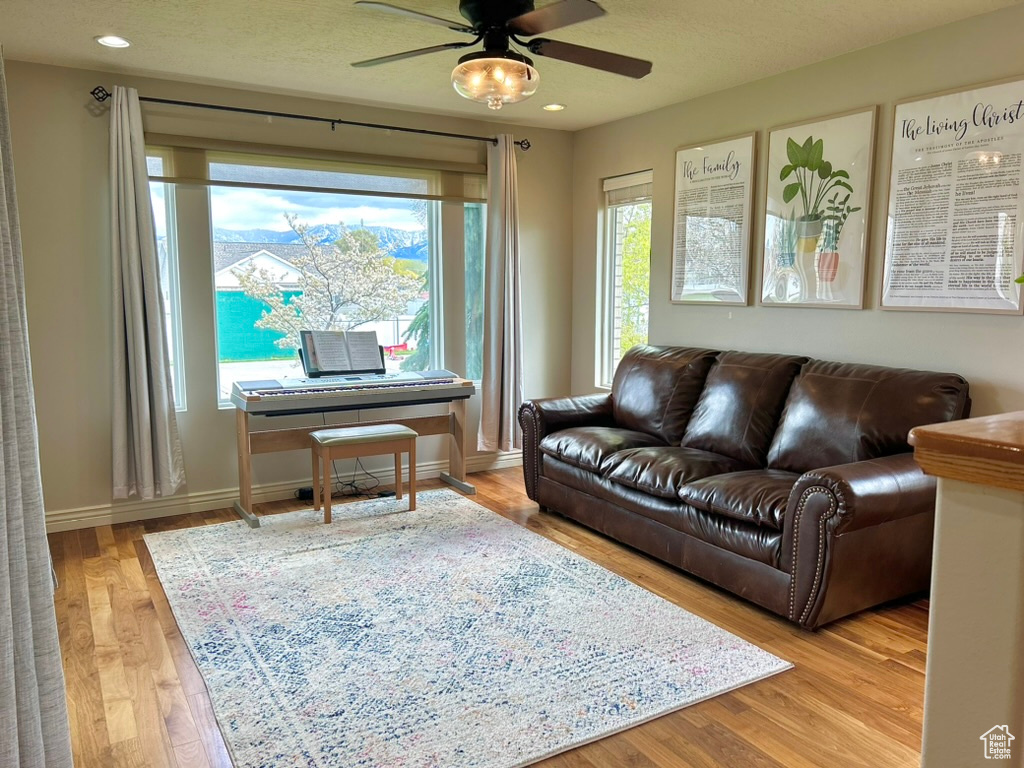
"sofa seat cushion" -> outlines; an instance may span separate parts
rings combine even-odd
[[[754,470],[717,475],[693,481],[681,487],[677,496],[685,503],[699,510],[782,531],[790,494],[800,475],[796,473],[773,470]]]
[[[612,427],[574,427],[549,434],[542,439],[539,445],[541,452],[559,459],[571,465],[593,472],[599,472],[602,464],[607,458],[618,452],[639,447],[665,446],[660,439],[646,433]]]
[[[782,532],[698,510],[675,499],[664,499],[609,481],[607,478],[549,458],[543,465],[541,483],[550,489],[561,489],[556,493],[581,494],[571,501],[566,497],[563,503],[552,498],[547,502],[552,508],[564,513],[577,505],[588,508],[598,519],[580,520],[591,527],[606,532],[605,520],[600,513],[601,505],[607,503],[638,517],[638,530],[645,529],[642,518],[740,556],[781,569]],[[593,504],[591,500],[598,500],[601,504]]]
[[[601,473],[608,480],[658,497],[675,500],[681,487],[688,482],[713,475],[740,471],[750,467],[737,460],[697,449],[672,446],[634,448],[618,452],[607,458],[601,465]]]

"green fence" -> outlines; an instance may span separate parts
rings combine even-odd
[[[217,328],[219,356],[221,362],[232,362],[280,359],[291,359],[295,357],[295,351],[291,349],[282,349],[274,344],[285,335],[280,332],[253,327],[265,311],[269,311],[269,306],[266,302],[247,296],[243,291],[219,290],[216,294]],[[299,291],[284,291],[286,301],[302,293]]]

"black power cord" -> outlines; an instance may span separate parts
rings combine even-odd
[[[356,458],[354,466],[351,480],[345,482],[337,481],[338,491],[340,495],[350,497],[362,497],[369,498],[379,495],[372,492],[381,485],[379,478],[364,467],[361,463],[361,459]],[[357,482],[356,477],[357,471],[361,471],[374,481],[372,485],[368,485],[364,482]]]
[[[380,479],[362,465],[361,459],[356,458],[351,479],[347,481],[342,481],[335,460],[331,461],[332,469],[332,476],[330,484],[333,495],[350,498],[374,498],[394,495],[393,491],[374,492],[381,484]],[[312,487],[297,489],[294,495],[298,500],[313,501],[313,491]],[[357,479],[357,475],[360,471],[372,480],[372,485]],[[322,412],[322,424],[327,427],[326,414]],[[360,418],[360,412],[357,411],[357,422]]]

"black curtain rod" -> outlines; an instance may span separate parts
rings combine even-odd
[[[427,135],[464,140],[480,141],[495,144],[499,143],[496,138],[437,131],[382,124],[371,123],[334,118],[228,106],[139,96],[139,101],[143,102],[230,112],[272,117],[277,117],[330,124],[333,131],[337,125],[345,125]],[[104,102],[113,95],[102,86],[98,86],[90,92],[96,101]],[[528,139],[513,141],[518,146],[525,151],[529,149],[531,145]]]

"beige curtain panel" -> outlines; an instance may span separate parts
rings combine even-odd
[[[110,170],[112,201],[111,241],[113,250],[114,304],[113,498],[136,496],[145,499],[172,495],[184,486],[185,478],[181,445],[176,421],[154,224],[151,206],[142,119],[137,90],[116,86],[111,100]]]
[[[0,438],[0,557],[4,562],[0,575],[0,766],[15,768],[72,768],[72,758],[62,665],[55,617],[50,562],[46,536],[25,303],[21,243],[16,200],[11,138],[3,60],[0,53],[0,275]]]
[[[505,134],[498,136],[498,143],[488,150],[488,207],[485,285],[483,364],[481,395],[481,416],[478,437],[478,450],[487,452],[510,451],[521,447],[521,433],[517,420],[518,409],[523,400],[523,390],[518,186],[514,136]]]

